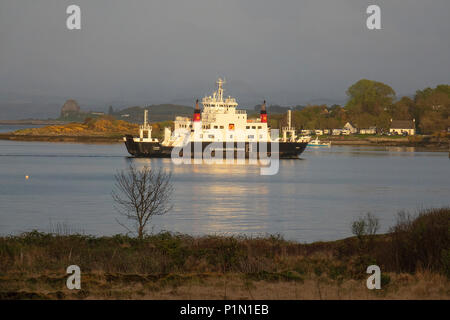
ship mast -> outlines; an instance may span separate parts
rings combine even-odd
[[[223,84],[225,84],[225,81],[220,78],[216,82],[218,86],[217,95],[217,101],[219,102],[223,102]]]

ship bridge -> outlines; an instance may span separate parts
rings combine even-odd
[[[202,103],[204,108],[216,108],[220,109],[223,108],[227,109],[230,108],[236,108],[238,105],[235,98],[233,98],[229,96],[224,99],[224,91],[223,86],[226,82],[220,78],[216,81],[217,86],[217,90],[213,92],[212,96],[207,96],[202,99]]]
[[[238,104],[235,98],[229,96],[225,98],[223,85],[226,83],[221,77],[216,81],[217,89],[211,95],[205,96],[202,100],[203,109],[196,122],[188,118],[175,118],[174,127],[176,131],[182,131],[191,132],[191,139],[197,141],[268,141],[268,130],[267,121],[248,121],[246,111],[237,109]],[[174,140],[169,137],[170,132],[167,132],[165,141]],[[195,110],[198,110],[198,105]]]
[[[217,89],[211,96],[207,96],[202,99],[203,110],[202,117],[203,129],[227,129],[231,130],[240,129],[244,130],[247,122],[247,114],[245,110],[237,110],[236,108],[238,105],[235,98],[229,96],[224,99],[224,91],[223,86],[226,82],[221,77],[216,81]]]

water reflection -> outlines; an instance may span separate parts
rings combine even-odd
[[[290,239],[309,241],[338,239],[350,235],[350,223],[361,214],[370,211],[381,218],[382,232],[394,223],[396,211],[404,209],[415,211],[419,207],[441,206],[449,205],[450,183],[450,173],[447,153],[416,152],[378,147],[366,147],[334,146],[324,149],[307,149],[302,156],[303,160],[281,160],[279,173],[273,176],[261,176],[259,165],[212,165],[202,164],[174,165],[170,159],[157,159],[129,158],[123,145],[95,145],[15,142],[3,141],[0,146],[0,233],[5,234],[33,229],[48,230],[49,221],[66,223],[92,234],[113,234],[125,231],[114,221],[118,216],[112,205],[111,192],[116,171],[124,169],[131,163],[139,167],[148,166],[171,171],[174,187],[174,210],[167,215],[154,218],[155,231],[164,230],[194,234],[249,234],[279,233]]]

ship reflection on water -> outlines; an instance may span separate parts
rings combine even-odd
[[[203,234],[205,229],[211,234],[236,234],[236,228],[252,229],[252,233],[264,233],[268,226],[262,222],[269,214],[267,202],[269,194],[269,188],[266,184],[254,185],[251,181],[260,174],[259,165],[250,165],[246,159],[246,164],[217,164],[213,165],[205,164],[190,164],[174,165],[170,159],[152,159],[134,158],[129,161],[139,168],[146,166],[157,168],[161,167],[171,172],[175,186],[176,205],[171,213],[172,217],[192,225],[192,234]],[[252,220],[258,224],[241,219],[245,216],[249,217],[253,211],[258,214]],[[247,197],[246,201],[242,201],[242,197]],[[246,181],[250,183],[242,183]]]
[[[170,159],[129,158],[123,145],[97,145],[2,141],[0,156],[0,234],[17,233],[34,229],[47,230],[50,223],[64,223],[88,234],[109,235],[125,232],[116,221],[118,214],[114,210],[111,195],[115,173],[133,164],[138,167],[148,166],[172,172],[174,191],[173,211],[164,216],[157,216],[152,221],[155,233],[162,230],[198,235],[212,234],[255,235],[279,233],[288,239],[306,242],[339,239],[351,235],[350,223],[365,212],[371,212],[380,218],[382,233],[394,224],[396,214],[400,209],[415,212],[417,208],[449,206],[448,153],[394,151],[381,147],[368,147],[334,146],[320,150],[307,149],[302,155],[303,160],[280,160],[279,172],[272,176],[261,176],[259,165],[222,164],[218,165],[198,164],[174,165]],[[29,174],[29,181],[23,178]]]

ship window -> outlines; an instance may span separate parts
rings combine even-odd
[[[262,127],[263,126],[258,126],[258,129],[261,129]]]
[[[218,127],[219,126],[214,126],[214,129],[217,129]]]
[[[220,126],[220,129],[224,129],[224,126]]]
[[[250,129],[250,126],[246,126],[246,129]]]
[[[254,139],[254,135],[248,135],[249,140],[250,139]]]
[[[230,138],[233,138],[233,135],[230,135]]]
[[[200,138],[203,138],[203,134],[200,134]]]
[[[256,126],[252,126],[252,129],[256,129]]]
[[[214,139],[214,135],[208,135],[208,138]]]

